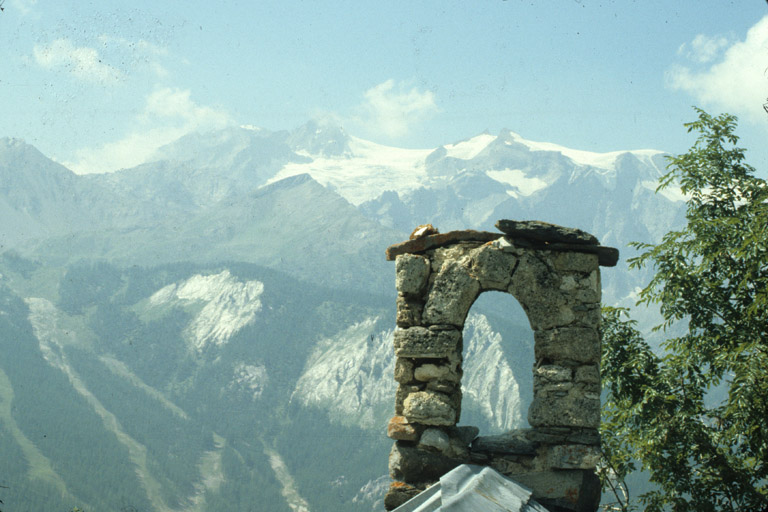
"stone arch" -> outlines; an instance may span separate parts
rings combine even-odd
[[[388,426],[388,435],[396,440],[390,456],[390,474],[394,481],[385,504],[389,510],[434,482],[452,468],[463,463],[486,464],[532,488],[536,499],[555,510],[595,510],[600,497],[594,469],[599,457],[600,386],[599,375],[600,339],[600,264],[615,266],[619,251],[598,245],[596,238],[582,231],[538,222],[502,221],[496,224],[503,233],[465,231],[427,235],[388,248],[387,258],[396,260],[397,324],[394,340],[396,360],[395,379],[399,383],[395,398],[395,415]],[[461,414],[462,332],[468,312],[479,294],[491,290],[508,292],[522,305],[534,334],[534,395],[527,415],[531,429],[521,429],[498,436],[477,439],[478,430],[473,427],[457,427]]]

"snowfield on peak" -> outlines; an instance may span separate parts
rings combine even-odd
[[[308,163],[288,163],[274,176],[267,181],[266,185],[293,176],[306,173],[324,186],[334,190],[355,206],[378,197],[385,191],[392,190],[401,193],[416,189],[423,185],[426,174],[424,160],[434,150],[406,149],[385,146],[354,137],[349,137],[349,147],[352,155],[330,156],[320,156]]]
[[[486,171],[486,175],[497,182],[510,186],[513,190],[507,190],[507,194],[513,197],[524,196],[528,196],[539,190],[548,186],[548,182],[536,177],[528,177],[523,170],[515,169],[505,169],[503,170],[492,170]]]
[[[335,191],[355,206],[379,198],[384,191],[395,191],[401,197],[423,187],[428,188],[445,182],[436,175],[430,175],[428,158],[436,149],[408,149],[386,146],[352,136],[346,136],[349,150],[342,154],[324,155],[298,150],[297,153],[307,158],[307,162],[288,162],[273,176],[267,181],[265,185],[299,174],[307,174],[324,186]],[[485,162],[484,150],[498,140],[499,136],[484,133],[471,138],[438,147],[445,158],[468,162],[466,168],[460,163],[451,165],[459,174],[468,169],[484,169],[487,176],[507,187],[506,193],[513,197],[527,196],[551,184],[537,177],[526,176],[520,168],[493,168],[489,162]],[[530,141],[513,132],[504,130],[501,135],[506,146],[520,144],[532,152],[557,152],[572,161],[575,167],[590,167],[600,172],[614,170],[621,155],[630,154],[649,166],[660,170],[654,158],[664,152],[648,149],[600,153],[573,149],[553,143]]]
[[[610,169],[614,168],[616,160],[619,156],[628,153],[633,155],[642,161],[655,166],[651,161],[651,157],[665,153],[658,150],[645,149],[639,150],[622,150],[602,153],[579,150],[569,148],[552,143],[544,142],[540,142],[528,140],[515,133],[510,131],[509,134],[515,141],[524,145],[532,151],[541,151],[558,152],[570,159],[575,163],[582,165],[603,169]],[[512,145],[508,140],[505,144]]]
[[[264,284],[256,280],[239,282],[227,269],[218,274],[206,275],[196,275],[182,282],[169,285],[159,290],[149,298],[149,304],[153,306],[167,305],[176,306],[203,305],[185,329],[184,336],[198,352],[210,344],[221,345],[227,342],[238,331],[255,320],[256,314],[263,308],[259,298],[264,290]]]
[[[488,134],[482,134],[454,144],[442,146],[446,149],[446,156],[449,157],[465,160],[469,160],[475,157],[492,142],[498,137]]]

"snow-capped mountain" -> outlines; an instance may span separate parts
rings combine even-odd
[[[358,510],[380,502],[390,441],[383,434],[393,403],[394,265],[384,259],[384,248],[405,239],[416,225],[430,222],[442,231],[467,228],[490,230],[498,218],[535,219],[581,228],[623,251],[619,265],[602,273],[605,303],[630,302],[648,276],[626,270],[628,241],[654,241],[681,221],[685,199],[675,190],[653,193],[666,163],[660,151],[640,150],[593,153],[526,139],[508,130],[424,149],[393,148],[360,139],[329,123],[311,122],[295,130],[275,132],[248,126],[186,136],[158,150],[152,162],[111,174],[78,176],[17,139],[0,139],[0,424],[10,435],[0,437],[9,490],[2,500],[33,496],[29,510],[83,508],[161,510],[240,510],[257,499],[271,510]],[[472,308],[465,327],[462,423],[479,425],[485,434],[523,425],[532,392],[532,334],[521,309],[510,307],[511,297],[485,293]]]

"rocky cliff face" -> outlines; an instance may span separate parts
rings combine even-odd
[[[379,330],[382,323],[379,318],[367,318],[348,327],[332,337],[319,341],[309,358],[290,400],[326,411],[333,421],[348,425],[357,425],[367,429],[383,429],[392,413],[392,402],[397,385],[392,378],[394,372],[393,329]],[[499,432],[522,425],[530,397],[522,397],[518,380],[530,383],[531,375],[515,375],[511,369],[508,345],[514,340],[504,340],[501,333],[495,331],[485,315],[472,312],[468,318],[465,328],[465,374],[463,379],[464,413],[462,423],[482,426],[485,432]],[[530,347],[522,344],[521,357],[533,358]]]
[[[603,242],[624,251],[619,267],[603,276],[604,297],[610,303],[630,300],[646,278],[627,272],[625,244],[631,240],[652,241],[680,220],[683,204],[674,190],[664,195],[654,195],[655,182],[664,166],[663,156],[653,150],[595,154],[527,140],[505,129],[436,148],[396,149],[356,138],[333,126],[312,123],[290,132],[235,128],[209,134],[193,134],[161,149],[154,162],[108,175],[77,176],[19,140],[0,139],[0,411],[2,425],[15,425],[12,437],[0,437],[0,449],[8,455],[3,473],[22,496],[50,495],[49,487],[27,477],[29,467],[80,500],[61,507],[61,499],[30,501],[30,511],[87,505],[119,511],[122,502],[103,488],[132,499],[130,505],[145,510],[200,510],[199,488],[210,510],[258,499],[276,511],[288,507],[285,494],[312,510],[358,510],[380,500],[381,478],[387,472],[384,426],[392,413],[394,360],[391,346],[395,319],[395,270],[383,248],[406,239],[418,223],[431,222],[443,232],[456,228],[491,229],[497,218],[534,218],[590,230]],[[482,433],[500,432],[522,424],[533,393],[531,363],[534,337],[524,317],[510,311],[505,301],[486,293],[473,306],[465,325],[462,424],[478,425]],[[133,469],[139,460],[152,480],[139,481]],[[200,488],[202,466],[218,485]],[[122,432],[137,444],[117,442],[114,432]]]

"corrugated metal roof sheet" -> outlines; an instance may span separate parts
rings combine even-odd
[[[439,482],[394,510],[393,512],[479,512],[549,512],[546,508],[531,499],[532,492],[526,487],[519,484],[489,467],[464,464],[442,476]]]

